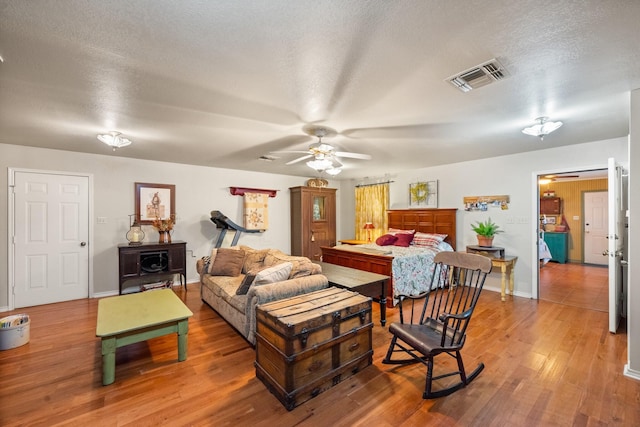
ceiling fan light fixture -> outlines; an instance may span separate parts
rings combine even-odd
[[[316,159],[306,162],[307,166],[317,171],[321,172],[333,168],[333,162],[326,158],[322,158],[324,159]]]
[[[554,122],[548,121],[548,117],[540,117],[535,120],[539,123],[532,126],[524,128],[522,131],[525,134],[539,137],[542,141],[545,136],[559,128],[564,124],[560,121]]]
[[[97,139],[113,148],[113,151],[116,151],[117,148],[121,148],[133,144],[129,139],[123,137],[121,133],[116,131],[112,131],[106,134],[101,134],[97,135]]]
[[[335,176],[342,172],[342,168],[331,167],[333,168],[326,169],[325,172],[330,175],[333,176]]]

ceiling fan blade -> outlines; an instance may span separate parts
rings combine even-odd
[[[309,154],[309,151],[299,150],[295,151],[272,151],[268,153],[271,154],[288,154],[292,153]]]
[[[332,161],[334,164],[333,168],[339,168],[344,166],[338,159],[338,158],[334,156],[332,160]]]
[[[372,158],[370,155],[358,153],[346,152],[336,152],[334,155],[338,157],[352,158],[356,159],[369,160]]]
[[[286,165],[291,165],[299,162],[310,158],[314,156],[312,154],[308,154],[306,155],[301,157],[293,160],[286,163]]]

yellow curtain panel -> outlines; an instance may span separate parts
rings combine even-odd
[[[387,229],[387,210],[389,203],[389,183],[380,184],[361,186],[355,188],[355,207],[356,211],[355,228],[355,239],[360,240],[367,240],[367,232],[364,228],[365,223],[369,222],[373,223],[374,227],[372,231],[372,241],[375,242],[375,239],[385,233]]]
[[[268,227],[268,194],[260,193],[254,193],[244,192],[244,228],[251,230],[266,230]]]

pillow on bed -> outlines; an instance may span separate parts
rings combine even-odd
[[[394,236],[398,238],[397,239],[393,244],[395,246],[409,247],[414,237],[414,234],[399,233]]]
[[[417,246],[421,246],[434,247],[438,246],[448,236],[445,234],[434,234],[428,233],[416,232],[413,241],[413,245]]]
[[[388,233],[393,235],[400,234],[414,234],[415,232],[415,230],[405,230],[401,229],[389,228],[388,231]]]
[[[386,234],[377,238],[375,242],[377,245],[382,246],[392,245],[399,239],[394,235],[390,234]]]

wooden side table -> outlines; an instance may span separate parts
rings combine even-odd
[[[466,246],[466,252],[471,253],[476,253],[481,255],[485,255],[490,257],[494,257],[505,258],[505,249],[502,247],[496,247],[492,246],[490,247],[474,245]]]
[[[466,247],[466,253],[474,253],[488,257],[491,259],[493,267],[499,267],[501,272],[501,300],[506,301],[506,285],[508,279],[509,287],[509,292],[513,297],[514,285],[514,275],[513,271],[517,260],[517,256],[505,256],[505,249],[501,247],[485,247],[472,245]]]
[[[514,288],[514,274],[513,272],[517,258],[516,256],[505,256],[501,258],[491,258],[492,264],[495,267],[500,267],[501,271],[501,300],[504,301],[506,300],[505,294],[506,282],[508,276],[509,288],[509,292],[511,296],[513,296]]]
[[[361,245],[369,243],[372,243],[365,240],[347,239],[345,240],[340,240],[338,241],[342,244],[351,245]]]

